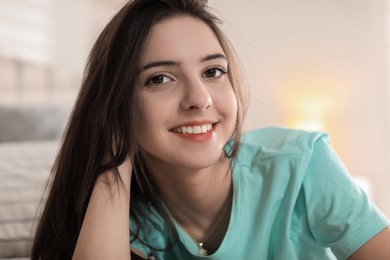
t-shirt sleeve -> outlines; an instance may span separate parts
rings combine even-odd
[[[169,227],[163,219],[158,214],[154,209],[149,212],[149,221],[143,223],[142,228],[140,229],[137,237],[134,236],[137,229],[136,223],[130,217],[130,228],[131,232],[130,237],[131,248],[134,248],[141,252],[146,258],[152,257],[153,256],[157,258],[157,254],[159,255],[163,255],[168,252],[171,247],[172,241],[174,241],[172,232]]]
[[[306,173],[303,183],[303,189],[307,210],[307,220],[311,231],[315,239],[321,244],[326,247],[330,247],[334,254],[339,258],[344,259],[348,257],[379,232],[389,225],[389,220],[379,211],[375,205],[370,202],[366,195],[359,187],[355,185],[346,169],[331,147],[327,136],[323,135],[314,142],[307,167]]]
[[[150,248],[145,245],[145,244],[141,242],[141,239],[145,241],[145,237],[141,229],[136,238],[131,234],[130,236],[131,248],[133,248],[137,250],[143,254],[143,256],[148,257],[151,253],[151,252]],[[135,224],[131,218],[130,219],[130,229],[131,231],[135,231],[137,228]]]

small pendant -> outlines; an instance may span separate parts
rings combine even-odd
[[[203,243],[199,243],[198,246],[199,246],[199,250],[198,254],[201,256],[207,256],[208,254],[207,255],[207,251],[204,247],[203,249]]]

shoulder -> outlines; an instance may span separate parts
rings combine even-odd
[[[278,149],[282,148],[289,149],[298,147],[311,146],[318,139],[323,137],[327,137],[326,133],[322,132],[315,132],[300,130],[292,129],[281,127],[265,127],[251,130],[244,133],[241,142],[244,144],[258,144]]]
[[[319,140],[326,143],[330,143],[327,134],[323,132],[313,132],[291,129],[280,127],[267,127],[265,128],[260,128],[248,131],[242,135],[239,153],[237,159],[243,163],[248,163],[252,164],[254,161],[258,161],[269,160],[267,159],[283,156],[302,156],[311,154],[316,144]]]

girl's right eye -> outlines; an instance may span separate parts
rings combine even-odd
[[[144,83],[146,86],[153,85],[157,85],[164,84],[173,80],[168,76],[166,74],[162,73],[158,72],[160,73],[156,73],[147,78]]]

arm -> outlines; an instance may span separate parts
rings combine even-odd
[[[388,227],[384,229],[372,238],[347,259],[353,260],[374,259],[382,260],[390,259],[390,228],[388,225]]]
[[[350,257],[350,259],[390,259],[389,255],[390,251],[388,247],[390,240],[389,221],[380,211],[377,207],[370,202],[368,198],[362,190],[356,186],[350,177],[349,173],[329,144],[326,139],[316,142],[316,148],[313,153],[304,183],[306,204],[311,231],[319,242],[320,241],[325,247],[331,247],[332,251],[338,258],[343,259]]]
[[[130,191],[131,173],[132,168],[130,160],[126,160],[118,169],[124,184],[124,185],[113,183],[113,172],[107,172],[98,177],[90,199],[73,256],[74,260],[81,259],[130,259],[129,226]]]

